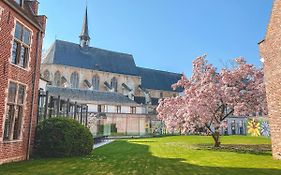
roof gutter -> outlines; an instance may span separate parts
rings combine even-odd
[[[44,32],[44,30],[41,26],[37,24],[27,16],[22,11],[17,8],[19,7],[13,6],[15,5],[8,0],[3,0],[3,2],[7,4],[14,10],[22,16],[29,22],[42,32]]]

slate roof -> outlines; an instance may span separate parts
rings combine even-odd
[[[61,95],[60,96],[61,98],[66,99],[70,99],[74,101],[78,101],[80,100],[86,102],[91,102],[89,101],[95,102],[93,101],[102,102],[108,102],[109,104],[113,103],[120,104],[124,104],[137,105],[137,103],[122,94],[113,92],[105,92],[89,90],[82,90],[69,88],[65,88],[52,86],[47,86],[46,90],[48,91],[50,95],[55,96]]]
[[[129,54],[121,53],[90,47],[86,49],[81,48],[80,45],[66,41],[56,40],[55,42],[48,51],[46,56],[43,61],[43,64],[54,64],[70,66],[89,69],[122,74],[129,75],[140,76],[142,80],[141,86],[144,88],[149,89],[172,91],[171,85],[177,82],[181,78],[182,74],[174,73],[163,71],[145,68],[139,67],[136,66],[133,56]],[[177,91],[180,92],[179,88]]]
[[[179,80],[181,79],[182,74],[173,73],[169,72],[151,69],[139,67],[137,67],[139,76],[141,77],[141,86],[144,88],[149,89],[162,90],[169,91],[173,91],[173,88],[172,90],[171,85],[175,83]],[[177,89],[178,92],[182,91],[180,90],[182,89]]]
[[[145,97],[139,96],[135,96],[134,99],[135,102],[139,104],[145,104],[146,102]],[[159,103],[159,98],[151,98],[151,105],[153,105],[157,106],[159,104],[158,101]]]
[[[101,49],[92,47],[85,49],[81,48],[80,45],[74,43],[58,40],[56,40],[49,50],[44,60],[43,59],[43,64],[55,64],[71,66],[89,69],[115,73],[130,75],[137,75],[136,66],[132,55],[128,54],[115,52]]]

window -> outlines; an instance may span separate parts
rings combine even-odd
[[[23,111],[25,94],[25,86],[12,82],[10,82],[8,92],[8,96],[7,109],[5,121],[4,130],[4,140],[16,140],[20,138],[21,131],[21,127],[23,115]]]
[[[28,64],[29,54],[30,48],[30,44],[31,32],[26,28],[24,26],[17,22],[16,25],[14,36],[14,39],[12,49],[12,54],[11,63],[12,63],[21,67],[26,68]]]
[[[4,10],[0,5],[0,22],[1,20],[2,14]],[[1,28],[0,26],[0,30],[1,32]]]
[[[50,78],[50,72],[47,70],[45,70],[43,74],[43,77],[47,80],[51,79]]]
[[[15,2],[21,6],[23,5],[23,0],[15,0]]]
[[[117,92],[117,83],[118,85],[117,80],[115,77],[111,79],[111,88],[114,89],[114,92]]]
[[[98,105],[98,112],[105,112],[105,105]]]
[[[96,75],[95,75],[92,80],[93,91],[94,90],[99,90],[99,86],[100,80],[98,76]]]
[[[231,123],[232,136],[233,135],[237,134],[236,133],[236,123],[234,119]]]
[[[116,111],[117,113],[121,113],[121,106],[116,106]]]
[[[160,98],[163,98],[163,92],[160,92]]]
[[[136,107],[132,107],[130,108],[131,110],[131,114],[136,114]]]
[[[71,74],[71,80],[70,78],[71,87],[74,88],[78,88],[79,86],[79,77],[77,72],[75,72]]]
[[[59,71],[57,71],[54,76],[54,85],[59,87],[60,85],[61,87],[61,75]]]

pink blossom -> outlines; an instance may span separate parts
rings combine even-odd
[[[222,69],[219,73],[213,65],[207,63],[206,56],[204,56],[196,58],[193,62],[193,74],[189,79],[184,76],[176,83],[171,87],[176,88],[180,87],[184,89],[183,96],[173,97],[162,100],[157,108],[158,118],[164,121],[166,125],[169,129],[175,129],[185,131],[193,131],[199,127],[204,127],[212,133],[217,132],[223,125],[225,118],[231,115],[236,115],[237,117],[250,115],[253,113],[263,112],[265,115],[267,112],[264,81],[263,80],[263,71],[246,62],[244,58],[239,58],[235,59],[236,65],[233,69]],[[214,131],[210,129],[210,126],[214,127]]]

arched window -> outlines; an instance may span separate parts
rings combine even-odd
[[[77,72],[75,72],[71,74],[71,80],[70,78],[71,87],[74,88],[78,88],[79,86],[79,77]]]
[[[54,76],[54,85],[57,86],[61,86],[61,75],[59,71],[57,71]]]
[[[45,70],[43,74],[44,79],[49,80],[50,80],[50,72],[47,70]]]
[[[115,92],[117,92],[117,79],[115,77],[111,79],[111,88],[114,89]]]
[[[99,90],[99,86],[100,80],[98,75],[96,75],[92,78],[92,82],[93,90]]]

